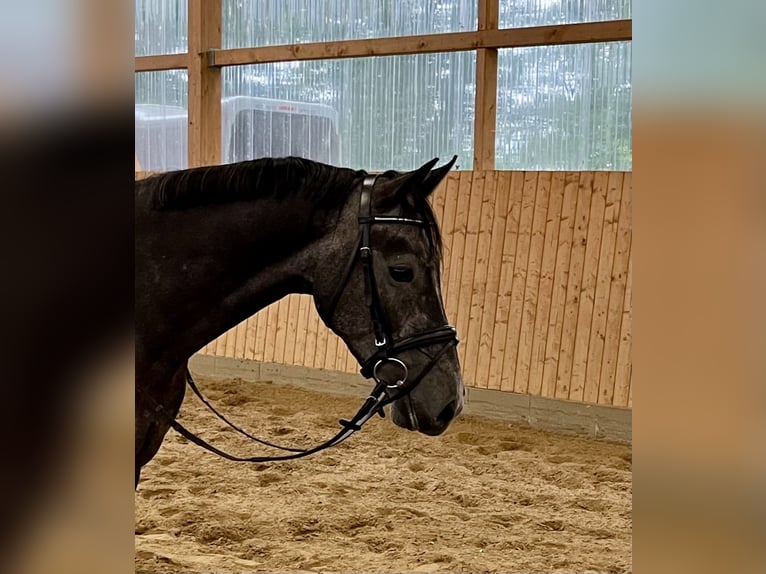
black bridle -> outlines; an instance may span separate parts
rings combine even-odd
[[[264,462],[290,460],[307,456],[339,444],[348,438],[376,414],[384,417],[384,407],[410,393],[434,367],[447,350],[459,343],[454,326],[446,325],[423,331],[415,335],[398,339],[393,338],[381,302],[374,271],[371,243],[372,225],[389,224],[415,225],[427,229],[430,223],[420,219],[386,216],[376,216],[372,214],[372,196],[377,176],[368,175],[362,182],[358,220],[359,230],[355,247],[348,262],[342,279],[325,313],[329,322],[333,317],[338,303],[349,282],[357,261],[361,262],[365,288],[365,302],[368,307],[374,335],[376,351],[361,363],[361,374],[366,378],[371,378],[377,383],[370,394],[352,420],[340,420],[342,428],[335,436],[321,444],[309,449],[303,449],[280,446],[252,436],[229,421],[208,402],[197,387],[187,368],[187,382],[192,390],[215,415],[240,434],[264,445],[286,451],[292,454],[269,457],[262,456],[242,457],[231,455],[211,445],[191,432],[169,415],[170,426],[187,439],[211,452],[229,460],[243,462]],[[414,378],[410,379],[408,365],[398,356],[406,351],[416,349],[424,353],[423,349],[440,343],[444,344]],[[387,364],[394,364],[402,373],[395,381],[386,381],[379,373],[380,368]],[[156,405],[157,413],[167,414],[161,405]]]
[[[328,320],[332,319],[339,301],[348,284],[357,261],[361,262],[363,271],[365,291],[365,303],[368,308],[373,329],[376,351],[361,363],[361,374],[366,378],[372,378],[379,384],[378,369],[386,363],[392,363],[401,369],[403,375],[395,383],[386,385],[388,389],[395,389],[399,391],[394,400],[410,392],[434,365],[430,363],[427,371],[421,371],[415,382],[406,383],[410,371],[405,363],[397,357],[401,353],[413,349],[418,349],[440,343],[444,343],[443,348],[436,355],[436,361],[450,347],[458,343],[455,327],[447,325],[424,331],[412,336],[396,340],[392,336],[380,298],[374,271],[371,243],[372,226],[376,224],[391,224],[412,225],[427,229],[430,225],[426,220],[389,216],[376,216],[372,214],[372,195],[377,176],[368,175],[364,178],[360,198],[360,206],[358,220],[359,229],[355,247],[348,262],[343,276],[326,312]]]

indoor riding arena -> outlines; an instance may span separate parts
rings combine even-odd
[[[301,459],[266,463],[233,462],[213,455],[170,429],[157,455],[143,468],[135,496],[135,569],[141,573],[202,572],[400,573],[632,572],[631,202],[631,2],[623,0],[448,0],[415,2],[387,0],[136,0],[136,180],[154,173],[268,157],[295,156],[372,173],[412,170],[438,156],[440,166],[457,154],[457,163],[429,199],[442,234],[441,293],[448,322],[456,328],[461,372],[467,391],[463,412],[439,437],[408,431],[377,415],[343,444]],[[232,423],[265,440],[296,448],[310,448],[332,437],[357,412],[373,386],[343,342],[320,319],[311,296],[293,294],[278,300],[204,346],[189,361],[190,372],[205,397]],[[242,456],[279,454],[237,434],[188,390],[177,421],[219,449]]]

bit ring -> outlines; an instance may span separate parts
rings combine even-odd
[[[386,388],[393,389],[401,388],[406,382],[408,375],[408,368],[402,361],[397,358],[388,358],[388,357],[378,361],[373,368],[373,376],[376,382],[381,382],[381,380],[378,376],[378,370],[381,365],[387,362],[394,363],[401,367],[403,374],[394,384],[390,384],[386,383]]]

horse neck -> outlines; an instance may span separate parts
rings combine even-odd
[[[154,220],[149,242],[137,243],[137,315],[142,324],[137,335],[145,337],[143,343],[148,355],[168,354],[175,360],[184,360],[207,343],[263,308],[290,293],[310,293],[317,247],[324,229],[316,224],[313,202],[298,193],[292,198],[240,201],[201,208],[149,213],[148,219]]]

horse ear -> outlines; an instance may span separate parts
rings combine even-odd
[[[399,181],[400,192],[410,192],[414,189],[420,188],[428,179],[432,173],[432,169],[437,163],[439,158],[434,158],[416,170],[404,174],[404,179]]]
[[[454,165],[458,156],[454,155],[450,162],[441,167],[434,170],[430,171],[419,187],[419,191],[424,198],[429,196],[438,186]]]
[[[399,204],[408,195],[421,188],[421,187],[431,174],[431,170],[438,161],[438,157],[426,163],[416,170],[408,172],[398,173],[391,179],[386,184],[380,191],[376,191],[376,199],[380,208],[389,207]]]

